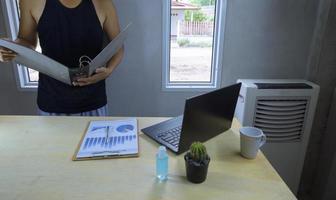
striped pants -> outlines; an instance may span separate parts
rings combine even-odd
[[[38,115],[43,116],[108,116],[108,106],[106,105],[98,109],[90,111],[78,113],[71,114],[61,113],[53,113],[45,112],[41,110],[38,107]]]

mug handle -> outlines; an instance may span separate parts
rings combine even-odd
[[[263,146],[266,142],[266,135],[263,134],[260,141],[259,148]]]

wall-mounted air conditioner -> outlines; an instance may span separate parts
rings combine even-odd
[[[237,81],[243,83],[237,105],[235,116],[243,126],[254,126],[262,129],[267,137],[267,143],[263,146],[262,151],[274,167],[290,188],[295,195],[298,189],[306,151],[316,106],[319,92],[319,86],[310,82],[303,80],[262,80],[242,79]]]

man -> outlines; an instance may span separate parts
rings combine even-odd
[[[35,49],[37,44],[37,38],[39,40],[43,54],[67,66],[77,67],[79,65],[78,61],[81,56],[87,56],[93,59],[102,49],[104,32],[110,41],[117,36],[120,31],[118,19],[115,8],[111,0],[20,0],[20,24],[18,38],[14,41],[20,44]],[[40,115],[67,115],[90,116],[103,116],[107,115],[107,101],[105,85],[105,80],[113,71],[121,61],[123,56],[123,48],[116,55],[112,57],[105,67],[98,68],[95,74],[87,78],[82,78],[75,82],[73,86],[69,86],[44,74],[40,73],[39,78],[37,102]],[[15,53],[0,46],[0,62],[7,62],[15,58]]]

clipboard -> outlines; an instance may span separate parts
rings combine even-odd
[[[102,159],[125,158],[135,157],[139,157],[139,143],[138,126],[136,118],[127,118],[129,119],[117,120],[107,120],[91,121],[83,134],[72,158],[73,161],[98,160]]]

